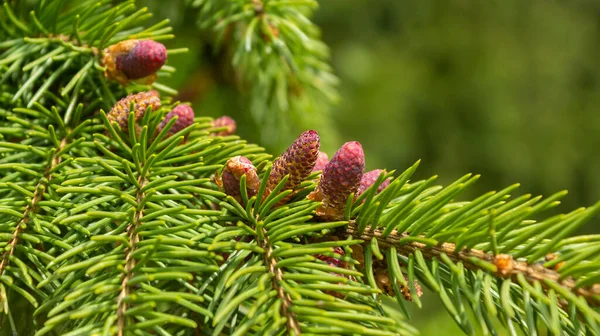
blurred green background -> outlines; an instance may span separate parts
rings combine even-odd
[[[323,39],[331,48],[331,62],[340,81],[341,102],[331,107],[322,106],[323,117],[307,116],[302,125],[312,125],[320,131],[324,148],[330,156],[344,141],[359,140],[365,148],[367,169],[383,168],[402,170],[422,158],[418,178],[439,174],[441,183],[446,184],[468,172],[481,173],[483,177],[463,198],[471,197],[518,182],[522,183],[522,192],[547,195],[565,189],[571,191],[559,209],[562,213],[600,200],[600,82],[598,55],[600,48],[600,1],[590,0],[557,1],[549,0],[381,0],[375,1],[322,1],[313,19],[322,30]],[[171,47],[189,47],[189,53],[172,57],[168,63],[179,68],[176,75],[163,81],[180,90],[182,100],[191,100],[198,115],[230,115],[238,121],[238,133],[250,141],[265,145],[274,154],[280,153],[302,129],[296,129],[276,139],[261,139],[262,128],[252,119],[247,106],[228,78],[228,63],[211,48],[209,34],[196,28],[197,12],[184,7],[183,1],[140,0],[140,4],[149,6],[158,19],[171,18],[178,39],[166,43]],[[446,314],[435,308],[417,312],[414,323],[427,335],[435,335],[444,329],[444,335],[461,334]],[[597,219],[583,231],[599,232]]]

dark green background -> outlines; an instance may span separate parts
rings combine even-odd
[[[463,198],[468,198],[520,181],[522,192],[547,195],[565,188],[571,192],[558,210],[565,212],[577,207],[589,205],[600,199],[600,67],[597,60],[600,47],[600,1],[458,0],[382,0],[378,1],[332,0],[323,1],[313,20],[322,28],[324,41],[332,48],[332,63],[340,80],[341,102],[330,109],[333,117],[306,121],[318,125],[324,121],[335,131],[321,130],[323,145],[330,156],[343,141],[359,140],[365,148],[367,169],[382,168],[403,170],[418,159],[423,159],[417,177],[425,178],[438,173],[442,183],[446,184],[468,172],[480,173],[484,176]],[[227,80],[224,63],[210,48],[208,34],[200,32],[196,26],[197,13],[185,8],[182,1],[169,2],[146,0],[138,3],[148,5],[158,18],[171,18],[178,38],[166,44],[172,47],[189,47],[190,53],[172,57],[168,62],[180,70],[174,77],[165,81],[181,91],[183,99],[192,99],[197,115],[232,115],[238,122],[239,134],[250,141],[260,143],[261,128],[250,117],[245,101]],[[414,323],[427,335],[452,335],[460,332],[440,309],[425,309],[417,313]],[[268,150],[279,154],[302,129],[298,129],[285,137],[269,143]],[[598,233],[598,218],[583,230]]]

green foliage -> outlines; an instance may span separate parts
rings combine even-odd
[[[400,174],[385,173],[359,197],[350,196],[343,221],[322,221],[314,214],[319,203],[305,199],[320,178],[317,172],[304,181],[285,205],[275,206],[292,192],[278,189],[263,198],[273,158],[262,149],[235,136],[214,136],[210,117],[196,117],[194,125],[167,137],[175,118],[159,133],[156,126],[176,103],[170,103],[174,90],[156,83],[152,86],[165,94],[159,111],[146,111],[137,131],[132,111],[127,131],[108,121],[106,111],[127,92],[150,89],[139,84],[123,88],[105,79],[100,59],[103,47],[131,38],[170,38],[166,20],[147,29],[141,26],[150,15],[129,1],[113,6],[111,1],[76,1],[41,1],[36,4],[4,2],[0,19],[0,77],[3,93],[0,100],[0,284],[1,334],[68,335],[198,335],[360,334],[365,335],[416,335],[418,331],[410,325],[407,303],[421,307],[419,283],[439,297],[450,315],[465,333],[497,334],[496,317],[508,332],[536,335],[546,329],[555,334],[600,335],[600,236],[570,236],[600,211],[600,204],[540,220],[540,214],[558,205],[564,191],[544,199],[528,195],[512,198],[516,185],[466,201],[455,201],[459,194],[476,182],[480,176],[466,175],[445,187],[436,185],[436,177],[421,181],[412,179],[419,162]],[[274,21],[257,16],[257,2],[197,2],[208,27],[218,32],[226,29],[221,17],[234,25],[234,46],[251,46],[237,51],[236,65],[248,81],[263,78],[249,95],[256,104],[281,104],[288,94],[265,95],[265,87],[290,83],[275,76],[284,64],[296,63],[298,79],[309,82],[316,80],[304,66],[315,57],[322,64],[313,27],[307,41],[293,25],[312,1],[267,1],[262,8]],[[257,168],[262,181],[257,196],[248,197],[244,178],[240,179],[241,203],[220,191],[212,178],[229,158],[238,155],[247,156]],[[272,58],[259,59],[255,49],[268,48],[256,25],[269,30],[275,22],[281,34]],[[375,191],[387,177],[392,181],[382,192]],[[400,312],[389,308],[389,296],[394,297]],[[166,65],[158,75],[163,76],[176,69]]]
[[[214,35],[214,46],[216,50],[222,50],[222,55],[231,61],[235,73],[235,83],[248,98],[248,110],[253,116],[256,123],[260,125],[261,141],[273,145],[294,127],[292,123],[299,123],[300,128],[309,126],[306,121],[312,119],[321,119],[319,126],[327,129],[331,134],[330,119],[327,115],[327,105],[338,100],[338,94],[336,90],[337,79],[332,73],[331,67],[327,62],[329,55],[329,49],[320,39],[320,31],[309,19],[313,11],[318,5],[315,0],[297,1],[280,1],[276,0],[258,1],[217,1],[189,0],[189,5],[199,11],[198,23],[200,28]]]

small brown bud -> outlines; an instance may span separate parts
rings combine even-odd
[[[317,132],[312,129],[301,134],[283,154],[274,161],[267,186],[268,193],[273,190],[281,180],[285,176],[289,174],[289,178],[282,190],[293,190],[303,181],[309,176],[314,166],[317,159],[320,145],[320,140]]]
[[[131,94],[118,101],[109,112],[107,116],[109,122],[117,122],[123,131],[126,132],[128,128],[128,124],[131,104],[134,103],[135,119],[137,122],[143,117],[148,107],[151,107],[153,112],[161,107],[161,103],[156,91],[151,91],[149,92],[140,92],[136,94]]]
[[[356,196],[361,194],[372,185],[376,182],[379,176],[385,171],[381,169],[377,169],[364,173],[361,179],[359,188]],[[376,192],[377,193],[381,192],[384,189],[390,184],[390,179],[386,179],[381,183]]]
[[[318,157],[312,172],[318,171],[322,171],[325,167],[329,161],[328,156],[327,154],[321,151],[319,151]]]
[[[219,128],[226,127],[226,129],[222,131],[218,132],[211,133],[211,135],[216,136],[225,136],[234,134],[236,130],[236,124],[235,120],[228,116],[223,116],[213,120],[212,124],[213,128]]]
[[[246,177],[246,185],[248,197],[256,195],[260,185],[260,180],[257,174],[256,169],[250,160],[242,156],[237,156],[228,160],[225,165],[222,176],[216,176],[215,181],[224,191],[227,194],[233,197],[241,203],[242,201],[240,187],[240,179],[244,174]]]
[[[104,50],[103,63],[105,70],[105,75],[108,79],[115,80],[122,85],[126,85],[132,80],[144,79],[143,84],[152,84],[156,79],[156,73],[164,64],[167,58],[166,48],[163,44],[150,40],[126,40],[110,46]]]
[[[326,166],[316,189],[308,195],[309,199],[324,203],[316,210],[317,215],[323,219],[328,220],[339,220],[343,218],[345,205],[350,193],[357,193],[364,169],[364,153],[361,144],[355,141],[346,143],[338,150]]]
[[[494,264],[497,268],[497,271],[500,275],[505,276],[509,274],[513,271],[514,267],[514,261],[512,255],[504,254],[499,254],[495,256],[494,260]]]

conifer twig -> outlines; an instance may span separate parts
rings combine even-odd
[[[294,313],[290,311],[292,301],[290,296],[279,283],[283,280],[281,269],[276,267],[277,261],[276,259],[271,257],[273,250],[270,245],[269,247],[266,239],[261,242],[261,247],[265,249],[265,260],[268,265],[270,273],[274,275],[273,282],[273,287],[277,290],[277,294],[283,302],[282,301],[281,312],[286,318],[289,331],[293,331],[295,335],[301,335],[298,322]],[[266,236],[266,230],[263,229],[263,236]]]
[[[32,198],[31,204],[26,206],[23,214],[23,218],[17,223],[15,230],[9,244],[11,248],[2,255],[2,259],[0,262],[0,275],[3,275],[5,269],[8,264],[9,257],[13,255],[21,233],[28,223],[30,218],[30,214],[36,211],[38,202],[42,199],[44,190],[45,190],[49,182],[52,169],[61,162],[60,153],[67,143],[67,136],[61,140],[61,141],[54,153],[52,160],[50,160],[50,165],[46,167],[43,177],[39,180]]]
[[[117,307],[117,313],[118,319],[117,323],[118,327],[118,335],[123,336],[124,334],[126,316],[125,316],[128,306],[124,299],[128,296],[129,292],[127,283],[132,277],[131,271],[135,266],[135,258],[131,257],[139,240],[139,236],[137,229],[140,224],[140,220],[143,216],[143,209],[137,209],[134,215],[134,219],[127,229],[128,238],[130,246],[126,251],[126,261],[124,269],[124,273],[121,285],[121,291],[118,298]],[[145,192],[142,191],[148,181],[143,175],[138,178],[139,186],[136,197],[136,203],[140,204],[145,196]]]
[[[482,250],[472,249],[456,250],[456,245],[452,243],[440,243],[439,245],[429,246],[423,243],[414,241],[401,244],[398,242],[403,238],[411,236],[406,233],[399,233],[394,231],[385,238],[380,230],[372,230],[368,227],[361,235],[355,222],[351,221],[346,229],[345,234],[363,240],[367,243],[376,238],[379,246],[386,247],[395,246],[398,252],[407,255],[411,254],[418,250],[422,252],[424,257],[429,258],[437,257],[443,254],[447,255],[452,261],[457,261],[461,262],[469,269],[481,269],[482,267],[476,261],[482,261],[488,263],[495,270],[494,275],[500,278],[510,278],[516,281],[519,274],[522,274],[529,283],[539,282],[545,290],[552,289],[545,284],[545,281],[551,281],[557,283],[565,289],[575,294],[584,298],[592,306],[600,306],[600,302],[597,297],[600,297],[600,284],[596,284],[590,287],[577,287],[575,279],[569,278],[561,279],[560,273],[552,269],[547,268],[540,264],[530,264],[525,261],[517,260],[511,261],[510,266],[503,267],[495,262],[495,256]]]

